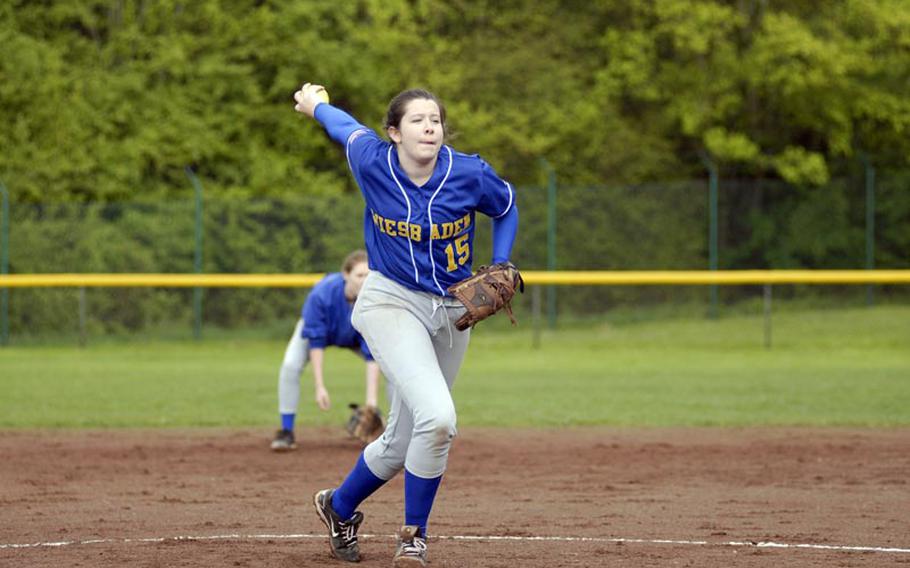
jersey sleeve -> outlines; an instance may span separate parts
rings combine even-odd
[[[326,348],[327,342],[329,328],[328,323],[328,311],[321,298],[311,292],[303,308],[304,324],[302,333],[303,337],[307,339],[311,348]]]
[[[356,132],[360,130],[367,130],[367,127],[361,124],[352,116],[346,112],[338,108],[326,103],[320,103],[315,108],[314,113],[314,117],[323,127],[332,140],[343,146],[347,145],[351,136]]]
[[[481,192],[478,204],[478,210],[488,216],[495,219],[506,215],[514,205],[514,192],[511,184],[501,179],[490,165],[481,160],[481,178],[480,182]]]
[[[368,346],[364,338],[358,333],[357,337],[360,344],[360,351],[366,362],[373,361],[374,359]]]
[[[369,149],[382,142],[379,136],[372,130],[361,124],[349,114],[338,108],[326,103],[320,103],[315,108],[314,117],[323,126],[330,137],[336,142],[344,147],[349,166],[355,174],[359,172],[359,166],[363,161],[364,156],[369,155]]]
[[[509,262],[513,245],[517,235],[518,223],[518,205],[513,203],[507,213],[497,218],[492,219],[492,228],[493,246],[492,263],[498,263]]]

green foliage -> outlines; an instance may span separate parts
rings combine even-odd
[[[111,200],[181,191],[184,166],[193,164],[213,191],[249,196],[286,194],[301,187],[331,195],[353,189],[340,151],[310,122],[292,113],[290,95],[304,79],[325,83],[336,103],[370,126],[379,127],[387,100],[403,87],[423,84],[447,99],[458,147],[484,155],[502,174],[519,184],[540,183],[539,157],[546,157],[568,183],[591,185],[680,178],[703,172],[697,153],[708,149],[732,175],[778,175],[791,182],[812,182],[847,173],[838,163],[862,150],[876,157],[878,165],[905,166],[909,155],[910,100],[905,95],[910,49],[910,5],[900,0],[839,0],[823,3],[699,0],[581,2],[574,0],[444,1],[440,0],[259,2],[251,0],[158,1],[104,0],[57,0],[53,2],[5,2],[0,10],[0,121],[7,126],[0,141],[0,173],[20,200]]]
[[[185,201],[32,205],[16,204],[11,208],[10,269],[12,273],[74,272],[79,273],[192,273],[194,269],[194,202]],[[207,273],[281,273],[338,271],[346,253],[362,247],[362,205],[360,195],[314,198],[293,196],[281,199],[204,198],[203,271]],[[189,322],[191,290],[146,288],[87,289],[86,294],[89,332],[141,332],[159,324]],[[299,290],[217,289],[205,290],[204,313],[205,322],[231,328],[275,320],[297,312],[307,292]],[[10,330],[15,335],[39,335],[77,328],[78,298],[76,289],[16,289],[10,291]]]
[[[194,271],[194,205],[188,180],[182,199],[104,203],[11,204],[10,269],[12,273],[76,272],[81,273],[190,273]],[[557,269],[590,270],[704,269],[707,263],[707,185],[697,181],[627,186],[559,186],[557,190]],[[720,196],[720,268],[859,268],[865,263],[863,187],[841,179],[821,186],[722,180]],[[280,198],[203,197],[203,273],[289,273],[337,271],[342,258],[354,248],[362,248],[363,203],[360,194],[315,195],[305,192]],[[143,333],[164,325],[187,325],[192,315],[191,289],[87,289],[86,294],[88,333]],[[212,288],[204,291],[204,325],[232,328],[265,325],[297,312],[307,291],[298,289]],[[16,288],[10,291],[11,332],[14,338],[73,332],[78,328],[78,290]],[[558,295],[561,314],[601,314],[618,306],[701,301],[706,296],[700,287],[575,287]],[[907,268],[909,206],[907,176],[883,172],[878,204],[876,267]],[[517,187],[521,226],[512,257],[526,271],[548,268],[548,208],[546,187]],[[474,265],[490,263],[490,221],[479,215],[474,251]],[[748,291],[731,289],[722,294],[729,301],[750,297]],[[883,290],[886,296],[906,296],[906,287]],[[529,308],[533,296],[527,293],[515,302]]]
[[[756,144],[745,135],[738,133],[728,132],[722,128],[714,127],[705,132],[704,137],[704,143],[706,148],[713,156],[722,160],[739,161],[750,161],[755,159],[759,155],[760,151]]]
[[[327,270],[360,242],[361,204],[341,151],[314,123],[293,112],[291,94],[304,80],[324,83],[334,103],[378,130],[389,98],[407,86],[427,86],[447,100],[453,146],[480,154],[519,188],[522,223],[515,259],[528,268],[546,267],[546,207],[542,158],[556,170],[560,185],[558,254],[560,268],[704,268],[707,201],[703,182],[678,181],[705,178],[704,157],[717,163],[721,176],[721,268],[856,267],[864,265],[861,156],[867,156],[880,184],[875,256],[880,267],[906,268],[910,221],[906,174],[910,157],[910,97],[905,96],[910,68],[910,3],[903,0],[660,0],[503,0],[354,0],[350,1],[168,0],[16,0],[0,3],[0,175],[13,197],[12,272],[192,271],[192,214],[184,168],[192,166],[206,186],[206,272],[271,272]],[[185,321],[188,290],[89,290],[91,327],[140,330],[165,321]],[[300,302],[298,291],[270,291],[271,305],[255,290],[208,290],[205,318],[220,325],[239,326],[276,317]],[[11,294],[14,331],[38,333],[69,321],[74,291],[17,291]],[[652,291],[613,290],[572,296],[568,308],[664,296]],[[85,203],[84,209],[54,210],[66,203]],[[488,248],[488,235],[481,234],[479,259]]]
[[[788,147],[779,155],[773,158],[773,164],[782,179],[790,183],[798,185],[802,184],[823,185],[829,181],[829,173],[824,157],[817,153],[807,151],[800,147]]]

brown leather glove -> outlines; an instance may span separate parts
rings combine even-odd
[[[458,299],[467,308],[467,312],[456,322],[456,328],[461,331],[473,326],[504,308],[515,326],[516,322],[511,307],[511,301],[517,290],[523,292],[524,282],[517,268],[511,262],[494,264],[490,266],[483,266],[473,275],[449,287],[448,292]]]
[[[348,406],[352,409],[352,413],[345,427],[346,430],[350,436],[359,440],[364,444],[368,444],[380,436],[384,430],[384,424],[381,411],[377,407],[371,406],[361,406],[351,402]]]

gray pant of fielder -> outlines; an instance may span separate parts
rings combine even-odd
[[[301,336],[304,322],[301,318],[297,323],[287,346],[280,370],[278,388],[279,414],[297,414],[300,395],[300,379],[309,357],[309,350],[308,341]]]
[[[365,462],[374,475],[382,479],[390,479],[404,468],[421,478],[436,478],[445,471],[449,449],[456,432],[456,413],[450,391],[463,359],[470,338],[470,329],[459,333],[453,324],[466,310],[458,300],[408,289],[373,270],[366,279],[353,310],[352,323],[366,340],[374,357],[388,380],[389,408],[387,427],[382,436],[367,446],[364,452]]]

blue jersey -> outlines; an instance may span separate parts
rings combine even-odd
[[[495,219],[506,215],[515,205],[514,190],[479,156],[460,153],[445,145],[440,150],[433,174],[423,186],[417,188],[400,166],[395,146],[338,109],[326,104],[316,106],[316,117],[336,141],[344,144],[349,165],[365,200],[364,234],[370,267],[408,288],[448,296],[446,288],[472,274],[473,244],[477,211]]]
[[[347,300],[344,293],[344,280],[341,273],[332,273],[327,275],[314,286],[307,298],[302,309],[303,326],[302,337],[307,339],[310,348],[324,348],[328,346],[337,346],[359,350],[366,360],[373,359],[365,340],[353,327],[351,323],[352,305]]]

